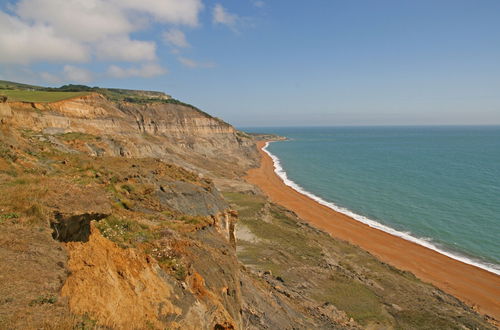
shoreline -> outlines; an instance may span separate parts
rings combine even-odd
[[[479,312],[500,320],[500,276],[478,267],[455,259],[434,250],[368,225],[349,216],[324,205],[289,186],[274,172],[274,161],[264,149],[267,141],[257,141],[257,145],[261,158],[261,167],[249,170],[246,178],[248,182],[257,185],[271,200],[288,208],[296,213],[300,217],[316,227],[325,231],[334,237],[347,241],[369,252],[382,261],[403,270],[409,271],[425,282],[431,283],[442,290],[456,297],[468,305],[476,308]]]
[[[271,142],[280,142],[275,140],[264,143],[266,144],[261,149],[270,156],[273,161],[274,167],[274,171],[286,185],[300,193],[312,199],[320,204],[328,207],[335,211],[343,214],[355,220],[363,223],[371,227],[420,245],[456,260],[485,270],[500,276],[500,268],[493,264],[481,263],[480,261],[459,254],[448,251],[435,245],[430,242],[406,232],[399,231],[381,223],[356,213],[346,208],[338,206],[332,202],[328,202],[315,194],[306,190],[295,182],[288,178],[287,174],[284,170],[281,165],[280,159],[269,151],[267,148]]]

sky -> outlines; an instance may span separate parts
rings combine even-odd
[[[162,91],[239,127],[264,126],[405,125],[463,125],[500,124],[500,0],[490,0],[217,0],[0,0],[0,79],[51,86],[58,86],[69,83],[94,86],[155,90]]]

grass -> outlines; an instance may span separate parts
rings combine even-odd
[[[31,306],[38,305],[49,304],[53,304],[57,302],[57,297],[52,295],[47,295],[43,296],[40,296],[37,298],[31,301],[29,305]]]
[[[5,143],[1,142],[0,143],[0,158],[2,158],[6,160],[11,162],[15,162],[18,158],[16,154],[12,152],[12,151]]]
[[[7,220],[12,220],[17,219],[19,218],[19,214],[14,212],[9,212],[11,213],[0,214],[0,224],[4,223]]]
[[[152,240],[154,237],[154,232],[147,226],[136,221],[125,219],[115,216],[111,216],[96,223],[96,227],[99,229],[103,236],[118,244],[120,247],[130,247],[134,246],[138,243],[143,243]]]
[[[22,177],[18,177],[4,182],[0,187],[0,209],[3,211],[0,219],[4,221],[8,220],[17,222],[18,220],[25,223],[36,224],[43,224],[47,219],[47,212],[40,204],[41,198],[47,193],[46,184],[48,179],[43,180],[35,176],[25,175]]]
[[[379,299],[369,288],[362,284],[342,276],[335,276],[328,286],[323,287],[313,296],[318,301],[322,301],[331,303],[348,314],[348,316],[353,318],[358,322],[365,325],[372,321],[376,320],[382,322],[386,319],[387,312],[385,312]]]
[[[4,89],[0,91],[0,95],[4,95],[8,97],[8,100],[15,101],[46,103],[55,102],[71,98],[86,95],[90,93],[86,92],[73,92],[41,91],[19,90],[8,90]]]
[[[228,201],[237,205],[238,212],[239,218],[243,219],[248,218],[254,218],[260,210],[264,207],[265,201],[263,197],[256,195],[248,195],[240,193],[224,192],[223,195]]]
[[[19,218],[19,214],[14,212],[9,212],[11,213],[1,214],[0,215],[0,219],[15,219]]]

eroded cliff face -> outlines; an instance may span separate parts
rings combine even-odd
[[[172,301],[173,289],[169,283],[160,277],[160,268],[157,261],[135,249],[122,249],[112,242],[104,238],[92,224],[89,242],[70,242],[66,244],[69,255],[68,269],[72,272],[65,282],[61,292],[62,296],[68,298],[70,307],[75,313],[92,315],[94,319],[102,320],[100,324],[118,329],[127,329],[132,325],[145,325],[150,324],[155,327],[162,327],[161,317],[172,315],[177,316],[181,314],[181,309],[173,305]]]
[[[238,177],[248,168],[255,165],[257,161],[257,153],[251,138],[233,128],[232,126],[199,110],[181,104],[159,103],[138,104],[123,102],[111,102],[101,95],[96,93],[63,101],[49,103],[1,102],[0,114],[4,123],[16,127],[44,133],[53,136],[57,139],[58,135],[70,133],[81,133],[99,137],[94,141],[87,141],[77,147],[82,151],[99,156],[152,157],[162,159],[206,174],[213,173],[219,176],[230,177]]]
[[[49,289],[39,286],[24,294],[29,299],[40,295],[40,305],[46,309],[44,319],[13,318],[11,313],[0,314],[0,323],[14,328],[43,327],[44,323],[54,319],[61,328],[94,325],[120,329],[164,328],[183,329],[244,329],[243,310],[241,265],[236,256],[235,228],[238,218],[208,176],[223,177],[227,180],[237,177],[256,162],[255,148],[251,139],[231,126],[198,110],[181,105],[158,103],[142,105],[127,103],[112,103],[97,93],[52,104],[0,101],[0,188],[2,195],[10,197],[0,201],[0,210],[14,216],[3,224],[22,227],[19,231],[43,232],[42,244],[52,248],[60,244],[66,253],[57,253],[57,262],[66,272],[61,275],[54,270],[51,262],[44,263],[42,271],[50,278],[59,278],[59,283]],[[14,307],[17,314],[38,315],[38,305],[21,305]],[[8,255],[14,258],[22,257],[23,252],[7,249]],[[261,287],[253,294],[263,300],[267,292]],[[22,264],[11,272],[20,273],[30,266]],[[57,309],[51,303],[57,301]]]
[[[8,267],[0,267],[0,278],[16,278],[19,294],[9,285],[0,285],[0,295],[7,295],[7,307],[0,300],[0,328],[45,328],[48,323],[58,329],[105,327],[115,329],[242,329],[241,310],[240,265],[236,257],[234,230],[237,217],[211,181],[185,169],[153,158],[95,157],[82,152],[65,152],[46,135],[0,125],[0,242],[0,258],[9,262]],[[36,269],[39,274],[32,274],[30,269]]]

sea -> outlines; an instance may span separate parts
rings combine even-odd
[[[250,127],[242,128],[245,132],[262,133],[272,133],[285,137],[289,140],[269,143],[265,149],[273,158],[276,172],[287,185],[329,207],[346,214],[363,223],[430,248],[455,259],[471,264],[500,275],[500,126],[430,126],[420,127],[400,126],[396,127]]]

